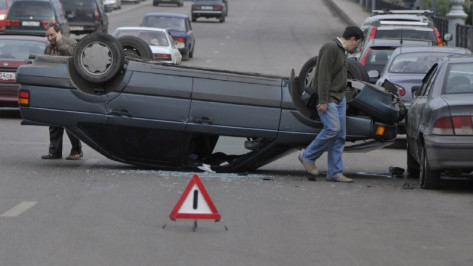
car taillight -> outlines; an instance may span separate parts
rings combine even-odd
[[[200,10],[202,8],[198,5],[192,5],[192,9],[196,10]]]
[[[406,94],[406,90],[401,86],[397,84],[393,84],[396,89],[397,89],[398,93],[400,96],[404,96]]]
[[[385,127],[381,125],[378,125],[376,129],[376,130],[375,134],[379,136],[383,136],[385,131]]]
[[[443,39],[441,37],[439,32],[437,28],[434,28],[434,32],[438,43],[438,46],[442,46],[444,45],[443,43]]]
[[[370,33],[369,40],[374,39],[376,35],[377,27],[375,26],[374,25]]]
[[[185,38],[181,37],[173,37],[173,40],[180,43],[185,43]]]
[[[436,121],[432,130],[432,134],[439,135],[473,135],[473,125],[471,116],[454,116],[452,117],[442,117]]]
[[[6,22],[6,26],[14,27],[18,27],[20,24],[19,19],[7,19]]]
[[[367,58],[371,50],[371,48],[368,48],[366,52],[360,62],[361,65],[365,66]]]
[[[46,28],[46,26],[50,23],[58,24],[58,21],[56,20],[43,20],[42,23],[42,27],[45,28]]]
[[[164,54],[156,53],[158,54],[153,54],[153,58],[156,60],[171,60],[171,55],[169,54]]]
[[[221,11],[222,10],[222,6],[214,6],[213,9],[216,10]]]
[[[101,19],[100,18],[99,10],[97,9],[95,9],[94,15],[94,19],[97,20]]]
[[[20,89],[18,96],[18,104],[22,106],[29,106],[29,91],[21,90]]]

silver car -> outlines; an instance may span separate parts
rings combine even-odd
[[[407,162],[409,177],[419,177],[421,187],[425,189],[435,189],[439,187],[441,174],[460,174],[470,177],[473,170],[473,56],[469,55],[445,57],[432,67],[424,79],[422,86],[414,88],[415,97],[411,105],[406,118],[407,152]]]

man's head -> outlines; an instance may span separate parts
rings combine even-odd
[[[50,23],[46,25],[46,36],[50,44],[56,44],[56,42],[62,38],[62,30],[60,26],[58,24],[54,23]]]
[[[342,36],[344,44],[346,48],[347,52],[351,52],[355,50],[363,39],[364,39],[364,35],[362,30],[358,27],[354,26],[349,26],[347,27],[346,27],[344,32]]]

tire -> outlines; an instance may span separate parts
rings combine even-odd
[[[420,176],[420,167],[419,163],[415,160],[414,156],[411,155],[410,150],[410,146],[407,141],[407,149],[406,147],[407,155],[407,177],[409,178],[418,179]]]
[[[182,61],[188,61],[190,57],[190,53],[189,49],[186,49],[184,54],[182,56]]]
[[[432,170],[428,162],[428,160],[424,146],[422,146],[421,151],[421,163],[420,168],[419,179],[420,187],[424,189],[436,189],[439,187],[440,179],[440,171],[436,170]]]
[[[73,54],[73,65],[79,75],[86,80],[95,83],[102,83],[111,79],[120,72],[125,62],[125,58],[123,50],[119,42],[113,36],[106,34],[97,32],[85,36],[78,42]]]
[[[193,46],[191,51],[189,53],[189,58],[193,58],[195,43],[194,46]]]
[[[220,24],[221,23],[225,22],[225,16],[222,15],[219,20]]]
[[[371,81],[370,80],[367,72],[364,66],[355,58],[351,57],[352,58],[348,58],[348,64],[350,68],[350,66],[358,72],[357,79],[367,82]]]
[[[124,36],[117,38],[120,43],[127,59],[134,59],[153,60],[153,54],[151,49],[149,45],[143,40],[137,37],[133,36]]]
[[[192,22],[196,22],[197,17],[194,15],[192,15],[191,18]]]

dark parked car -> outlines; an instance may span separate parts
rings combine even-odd
[[[460,174],[464,177],[472,177],[473,163],[473,55],[461,56],[454,55],[445,57],[432,67],[426,76],[421,87],[414,93],[416,94],[408,112],[406,119],[407,151],[407,159],[408,173],[410,177],[419,177],[421,188],[430,189],[438,188],[443,174],[452,175]]]
[[[10,34],[35,35],[45,36],[45,28],[48,23],[55,22],[61,26],[64,36],[69,36],[69,23],[65,15],[64,7],[59,0],[15,0],[9,10],[6,22],[5,33]]]
[[[294,149],[305,147],[322,128],[321,122],[310,118],[310,111],[301,98],[302,90],[299,86],[293,70],[290,77],[286,77],[189,67],[171,66],[141,59],[137,60],[128,59],[125,67],[125,57],[119,42],[110,35],[96,33],[85,36],[77,45],[72,57],[37,56],[33,63],[19,67],[17,79],[20,84],[20,109],[24,124],[64,126],[91,147],[111,159],[140,166],[173,169],[196,169],[206,163],[214,170],[221,172],[237,172],[254,170],[280,157]],[[373,149],[389,145],[396,136],[396,122],[404,118],[403,107],[396,94],[377,86],[353,80],[347,90],[349,104],[347,111],[347,141],[346,150],[356,151]],[[215,148],[218,142],[225,141],[226,136],[239,139],[246,152],[225,154]]]
[[[59,0],[62,2],[65,9],[66,16],[69,22],[70,26],[70,32],[78,35],[83,34],[94,32],[102,32],[107,33],[109,24],[108,15],[106,14],[104,5],[102,0]]]
[[[431,42],[418,40],[420,41],[406,40],[402,41],[398,39],[374,39],[369,41],[366,45],[359,58],[360,64],[364,66],[367,72],[371,83],[375,83],[378,79],[383,71],[390,57],[393,52],[397,47],[406,46],[421,46],[426,47],[431,46]]]
[[[168,29],[171,35],[176,43],[176,45],[180,52],[183,60],[187,60],[193,57],[194,53],[195,43],[195,38],[191,22],[188,16],[183,14],[161,13],[149,13],[144,16],[141,26],[152,27],[156,27],[161,28]]]
[[[161,3],[168,4],[175,4],[180,7],[183,6],[184,2],[184,0],[153,0],[153,6],[157,6]]]
[[[18,88],[19,86],[16,81],[16,71],[19,66],[25,64],[30,54],[43,54],[45,48],[49,43],[45,37],[33,36],[11,35],[0,35],[0,107],[18,107]]]
[[[228,14],[227,9],[227,3],[221,0],[193,0],[191,9],[191,13],[192,21],[195,22],[198,18],[202,17],[207,18],[217,18],[220,22],[224,22],[227,15]]]

